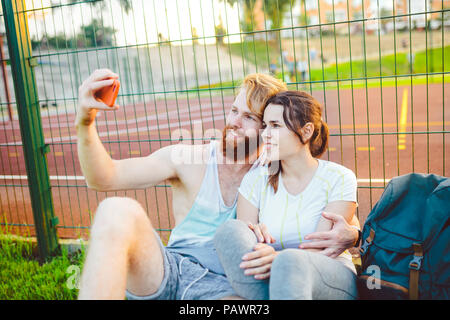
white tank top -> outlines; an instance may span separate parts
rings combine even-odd
[[[224,274],[224,272],[214,248],[213,241],[213,237],[218,227],[227,220],[236,218],[236,213],[237,193],[235,200],[231,206],[227,206],[224,202],[222,196],[219,183],[217,163],[217,141],[211,141],[210,146],[210,156],[208,161],[205,175],[201,187],[192,207],[182,222],[172,230],[167,247],[169,251],[176,252],[193,258],[205,267],[214,272]]]

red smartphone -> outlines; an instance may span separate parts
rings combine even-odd
[[[95,93],[95,97],[103,102],[110,107],[113,107],[116,99],[117,98],[120,86],[120,82],[118,80],[114,80],[113,84],[111,86],[105,87]]]

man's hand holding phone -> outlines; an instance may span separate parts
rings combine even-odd
[[[78,105],[76,120],[76,126],[82,125],[85,126],[89,126],[95,119],[96,114],[98,110],[103,110],[107,111],[112,110],[116,110],[120,107],[115,103],[120,85],[117,74],[108,69],[98,69],[93,72],[81,85],[79,88]]]

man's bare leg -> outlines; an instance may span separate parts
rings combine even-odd
[[[162,282],[164,273],[163,264],[163,257],[158,242],[155,237],[151,223],[145,211],[137,201],[127,198],[112,197],[102,201],[97,209],[92,228],[86,260],[84,264],[81,280],[81,286],[78,299],[124,299],[126,289],[138,296],[145,296],[156,292]]]

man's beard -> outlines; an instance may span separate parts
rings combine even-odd
[[[228,130],[233,129],[231,126],[225,126],[222,132],[222,151],[224,155],[227,159],[233,160],[233,162],[242,162],[247,164],[249,156],[258,149],[258,155],[261,150],[262,142],[262,138],[258,135],[252,138],[247,136],[243,136],[244,139],[237,143],[236,138],[231,141],[227,139],[227,134]]]

